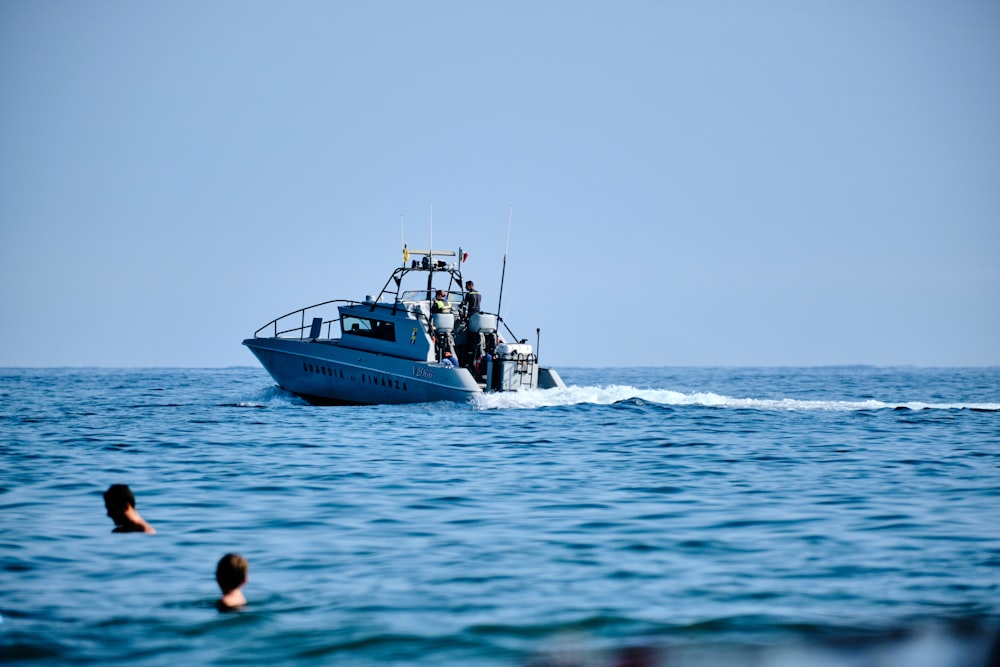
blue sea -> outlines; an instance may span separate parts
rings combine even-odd
[[[568,389],[483,396],[477,403],[316,408],[277,388],[261,368],[220,369],[0,369],[0,663],[59,665],[469,665],[530,667],[847,666],[977,666],[1000,662],[1000,369],[836,368],[560,368]],[[246,609],[228,614],[216,611],[215,563],[227,552],[239,552],[251,562]],[[112,534],[101,493],[113,483],[128,483],[157,535]]]

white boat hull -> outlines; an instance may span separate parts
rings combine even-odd
[[[464,402],[483,392],[468,370],[445,363],[415,361],[344,347],[333,342],[275,338],[252,338],[243,341],[280,387],[315,403],[368,404],[396,404],[447,401]]]

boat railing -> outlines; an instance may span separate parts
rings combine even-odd
[[[338,305],[357,305],[361,302],[350,300],[331,300],[290,312],[275,319],[260,327],[254,334],[254,338],[297,338],[304,341],[313,330],[313,321],[318,315],[322,324],[322,329],[326,329],[326,338],[332,338],[333,325],[340,321],[339,311],[335,310],[337,316],[327,319],[317,314],[332,308],[336,309]],[[267,330],[271,331],[262,335]]]

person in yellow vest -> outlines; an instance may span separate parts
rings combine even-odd
[[[432,304],[432,313],[449,313],[451,309],[451,306],[447,296],[444,290],[437,290],[434,301]]]

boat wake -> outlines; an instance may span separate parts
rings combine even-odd
[[[888,410],[972,410],[990,412],[1000,411],[1000,403],[949,403],[891,402],[876,400],[844,401],[835,400],[765,399],[732,397],[709,392],[684,393],[665,389],[640,389],[632,386],[611,385],[607,386],[571,386],[561,389],[534,390],[506,393],[491,393],[475,397],[476,409],[512,409],[578,405],[582,404],[609,405],[625,402],[642,402],[665,406],[687,406],[774,411],[865,411]]]

